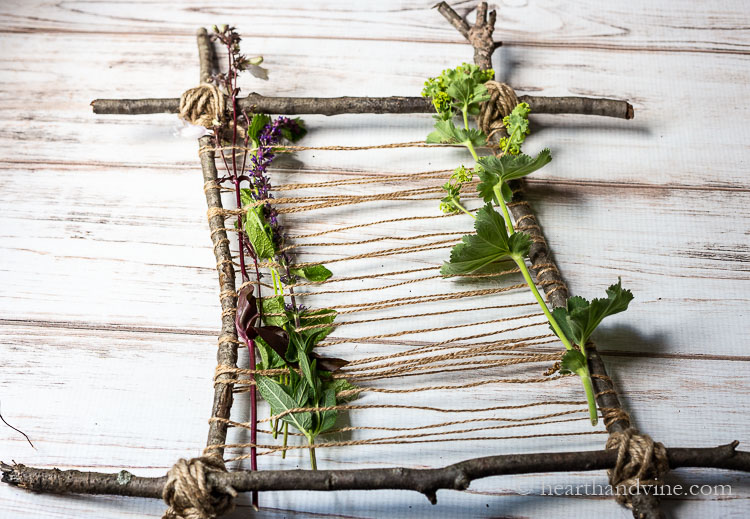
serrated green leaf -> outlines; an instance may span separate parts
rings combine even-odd
[[[269,403],[273,414],[278,414],[299,407],[296,401],[284,391],[279,384],[269,377],[256,375],[256,387],[263,398]],[[281,419],[297,428],[302,433],[308,432],[312,425],[312,418],[310,412],[299,412],[285,415]]]
[[[558,324],[567,339],[572,342],[576,342],[567,320],[568,313],[566,308],[560,307],[556,307],[551,312],[553,317]],[[557,333],[550,324],[550,329],[557,334]]]
[[[309,407],[309,399],[310,393],[309,386],[305,383],[298,385],[295,392],[294,398],[297,403],[298,407]]]
[[[504,187],[508,181],[524,177],[546,165],[551,161],[550,150],[545,148],[534,158],[524,154],[518,155],[486,156],[479,159],[479,174],[480,182],[477,187],[478,192],[485,202],[492,202],[499,203],[494,190],[496,185],[500,184],[503,191],[503,196],[506,201],[510,201],[512,194],[509,188]]]
[[[437,120],[434,126],[436,130],[427,135],[426,143],[436,144],[443,143],[454,143],[456,144],[461,142],[458,132],[458,130],[455,126],[452,120]]]
[[[316,374],[312,364],[310,362],[306,352],[304,350],[304,346],[298,345],[297,355],[300,368],[305,381],[313,393],[313,397],[317,400],[316,387]]]
[[[513,192],[509,185],[508,184],[504,182],[501,187],[501,193],[505,202],[509,204],[512,200],[513,196]]]
[[[308,267],[290,269],[290,273],[296,276],[298,276],[312,282],[324,282],[332,276],[332,272],[323,265],[313,265]]]
[[[522,257],[527,254],[532,241],[527,234],[518,232],[508,235],[504,218],[488,204],[478,211],[475,223],[476,235],[467,235],[462,238],[462,243],[457,244],[451,251],[450,261],[445,263],[441,269],[441,273],[446,276],[472,273],[491,264],[514,256]]]
[[[259,259],[268,259],[274,257],[275,253],[275,247],[273,243],[271,226],[266,222],[263,212],[263,205],[257,206],[246,206],[245,223],[245,231],[256,254]],[[255,203],[253,201],[248,203]]]
[[[272,297],[265,297],[261,299],[262,314],[264,323],[268,326],[275,326],[282,327],[289,321],[285,308],[283,296],[274,296]],[[270,315],[272,314],[282,314],[280,315]]]
[[[618,283],[610,286],[606,291],[608,297],[594,299],[590,302],[579,296],[569,298],[564,309],[555,309],[554,316],[568,338],[583,348],[591,335],[605,317],[625,311],[634,297],[631,291],[622,288],[619,278]]]

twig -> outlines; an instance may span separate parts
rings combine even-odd
[[[319,114],[328,116],[342,114],[391,114],[434,113],[434,108],[430,100],[422,97],[344,97],[328,98],[306,97],[268,97],[253,93],[246,97],[238,99],[239,110],[281,115]],[[633,118],[633,107],[626,101],[598,98],[572,97],[550,97],[521,95],[518,100],[530,104],[534,113],[595,115],[626,119]],[[137,115],[163,113],[179,113],[179,99],[96,99],[91,104],[94,114]]]
[[[422,493],[435,505],[437,489],[465,490],[472,481],[492,476],[536,473],[604,470],[614,468],[617,456],[617,450],[595,451],[501,455],[474,459],[435,469],[390,468],[347,470],[296,470],[244,471],[208,474],[207,483],[213,488],[231,487],[241,492],[299,490],[327,491],[346,490],[412,490]],[[32,491],[61,494],[103,494],[140,497],[160,498],[167,476],[152,478],[135,476],[124,470],[116,474],[33,468],[18,464],[11,465],[0,463],[3,482]],[[700,467],[750,472],[750,452],[736,450],[736,442],[711,448],[671,448],[666,451],[671,468]]]
[[[19,429],[13,426],[6,421],[2,415],[1,413],[0,416],[0,421],[2,421],[6,426],[22,435],[26,440],[29,444],[30,446],[36,450],[36,448],[31,441],[28,435]]]
[[[204,190],[209,211],[209,225],[217,266],[220,288],[220,299],[222,311],[222,326],[217,355],[218,366],[237,368],[237,337],[233,312],[236,307],[235,276],[229,244],[225,228],[224,217],[221,212],[222,207],[221,194],[217,181],[218,177],[215,162],[215,155],[212,150],[200,155],[204,183],[208,187]],[[233,384],[221,382],[232,377],[227,374],[222,374],[217,377],[212,408],[212,416],[229,419],[233,400]],[[197,41],[200,59],[200,78],[202,83],[207,80],[214,66],[211,45],[205,30],[200,30],[197,35]],[[223,420],[210,420],[207,446],[226,444],[227,423]],[[212,137],[206,136],[199,139],[199,147],[204,148],[212,148]],[[223,455],[223,448],[216,448],[217,455]]]

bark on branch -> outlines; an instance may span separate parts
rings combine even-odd
[[[434,108],[430,100],[422,97],[339,97],[329,98],[307,97],[268,97],[253,93],[239,100],[238,107],[244,111],[282,115],[318,114],[322,115],[357,114],[391,114],[434,113]],[[578,97],[549,97],[520,95],[519,100],[530,105],[534,113],[595,115],[626,119],[633,118],[633,107],[626,101],[610,99]],[[96,99],[91,104],[94,114],[107,114],[132,115],[179,112],[179,99]]]
[[[347,470],[300,470],[242,471],[226,473],[212,473],[207,476],[207,483],[213,488],[231,487],[241,492],[260,491],[306,490],[321,491],[352,490],[412,490],[422,493],[435,505],[437,489],[465,490],[473,480],[494,476],[516,474],[602,470],[614,467],[617,456],[616,450],[596,451],[503,455],[472,459],[441,468],[431,469],[392,468]],[[3,482],[31,491],[60,494],[103,494],[138,497],[160,498],[167,476],[152,478],[135,476],[126,471],[113,474],[53,469],[39,469],[17,464],[11,465],[0,463]],[[670,468],[702,467],[750,472],[750,452],[736,451],[737,441],[712,448],[671,448],[667,450]]]

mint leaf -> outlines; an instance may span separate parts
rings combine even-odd
[[[335,310],[327,309],[319,309],[306,312],[300,315],[301,327],[320,325],[332,325],[318,328],[314,328],[300,331],[299,334],[304,338],[312,341],[314,345],[322,340],[332,332],[335,326],[333,326],[337,313]]]
[[[451,251],[450,261],[445,263],[441,269],[442,275],[447,276],[472,273],[489,265],[503,260],[515,257],[522,257],[527,254],[531,244],[531,239],[528,234],[516,232],[508,236],[504,217],[493,209],[492,205],[488,204],[478,211],[475,223],[476,235],[467,235],[462,238],[462,243],[457,244]]]
[[[324,282],[332,276],[332,272],[323,265],[313,265],[308,267],[290,269],[291,274],[305,279],[312,282]]]
[[[272,414],[278,414],[299,407],[295,399],[285,392],[279,384],[267,376],[255,375],[256,385],[260,395],[270,404]],[[281,419],[297,428],[300,432],[304,433],[310,429],[312,425],[312,415],[308,412],[299,412],[285,415]]]
[[[510,203],[512,196],[510,189],[505,187],[508,181],[524,177],[546,165],[551,161],[550,150],[545,148],[534,158],[524,154],[518,155],[511,155],[507,154],[500,157],[491,156],[481,157],[478,162],[480,166],[479,170],[480,184],[476,187],[485,202],[495,202],[499,204],[494,189],[500,183],[504,200]]]
[[[317,433],[319,434],[329,430],[334,427],[337,417],[337,410],[329,410],[322,413],[319,426]],[[332,407],[337,405],[336,398],[336,393],[334,389],[329,388],[324,391],[323,398],[322,407]]]
[[[268,259],[274,257],[275,253],[275,249],[272,238],[272,231],[270,226],[266,221],[263,212],[263,205],[257,206],[248,206],[245,216],[245,230],[256,254],[259,259]]]
[[[289,320],[286,311],[283,296],[275,296],[273,297],[265,297],[261,299],[262,316],[265,324],[268,326],[274,326],[283,327]],[[268,315],[270,314],[283,314],[281,315]]]
[[[590,302],[579,296],[569,298],[566,304],[566,308],[558,308],[553,311],[553,315],[568,338],[583,348],[591,335],[605,317],[625,311],[634,297],[631,291],[622,288],[620,278],[618,283],[610,286],[606,291],[608,297],[594,299]]]
[[[285,360],[260,337],[256,337],[254,340],[260,354],[262,367],[257,368],[259,369],[275,369],[284,367],[286,364]]]
[[[337,394],[345,391],[358,390],[357,386],[353,385],[345,379],[334,379],[324,383],[323,386],[324,390],[333,390],[335,394]],[[358,396],[358,394],[353,394],[341,397],[342,396],[336,396],[338,403],[343,403],[355,400]]]

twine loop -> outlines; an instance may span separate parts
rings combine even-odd
[[[640,434],[634,427],[630,427],[621,432],[615,432],[610,435],[606,444],[606,449],[618,449],[617,461],[614,468],[608,471],[610,485],[615,489],[617,502],[630,508],[632,507],[631,496],[662,484],[663,477],[669,470],[669,464],[666,449],[663,444],[653,441],[648,435]]]
[[[503,118],[510,114],[519,102],[515,92],[511,86],[505,83],[491,80],[484,83],[491,98],[480,106],[480,113],[477,118],[477,123],[480,129],[490,138],[495,134],[499,132],[504,132]]]
[[[210,486],[205,477],[211,473],[227,473],[226,468],[222,459],[217,456],[205,456],[189,460],[181,459],[172,467],[168,473],[162,496],[169,507],[161,519],[213,519],[230,512],[234,509],[234,499],[238,493],[230,486],[219,488]]]
[[[179,111],[179,117],[192,124],[211,128],[219,125],[223,117],[225,106],[225,101],[224,96],[216,85],[209,83],[201,83],[198,87],[192,88],[184,92],[180,98]]]

